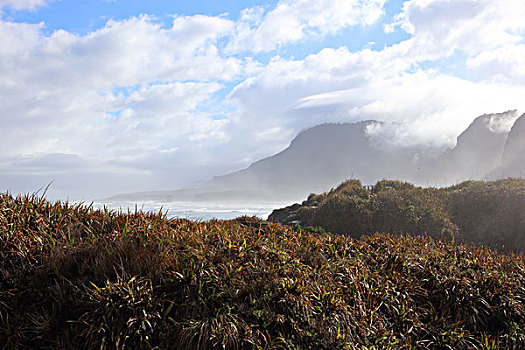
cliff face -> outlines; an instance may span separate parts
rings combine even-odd
[[[508,131],[518,116],[516,111],[508,111],[503,113],[491,114],[483,115],[475,119],[465,131],[458,136],[456,146],[436,159],[422,165],[423,172],[418,178],[414,179],[416,182],[423,183],[425,178],[433,183],[436,182],[442,185],[450,185],[468,179],[481,179],[488,173],[500,165],[507,138]]]
[[[457,146],[450,155],[452,160],[464,165],[465,169],[464,177],[479,176],[499,165],[509,129],[499,128],[495,126],[501,125],[510,119],[515,120],[517,116],[515,111],[481,116],[480,115],[458,138]]]
[[[499,166],[487,173],[486,178],[491,179],[510,177],[521,177],[525,176],[525,113],[516,120],[507,136]]]
[[[508,136],[503,155],[502,164],[503,167],[508,176],[521,176],[525,175],[525,114],[523,114],[516,122],[513,126]]]

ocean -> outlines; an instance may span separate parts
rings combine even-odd
[[[204,221],[212,219],[223,219],[227,220],[246,215],[249,216],[256,216],[263,219],[267,219],[268,215],[275,209],[282,208],[292,203],[259,204],[255,203],[251,204],[229,204],[187,202],[162,202],[146,201],[137,203],[124,201],[107,201],[103,202],[93,202],[94,208],[103,208],[104,206],[110,209],[125,212],[133,212],[137,210],[158,212],[161,211],[166,214],[168,218],[184,218]]]

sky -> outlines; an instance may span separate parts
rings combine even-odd
[[[525,0],[313,0],[245,1],[83,0],[0,0],[0,192],[31,193],[49,185],[48,198],[86,201],[126,192],[175,189],[205,181],[213,177],[247,167],[250,163],[283,150],[301,130],[326,122],[354,122],[371,119],[393,123],[371,135],[390,147],[421,146],[442,149],[453,147],[457,136],[479,115],[515,109],[525,111]]]

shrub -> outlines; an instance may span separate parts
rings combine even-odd
[[[332,191],[318,195],[310,195],[306,202],[278,210],[280,216],[270,215],[269,220],[284,223],[294,222],[303,226],[319,226],[331,232],[349,235],[355,237],[376,232],[416,235],[427,234],[434,238],[449,238],[505,250],[525,251],[525,183],[525,179],[508,179],[490,182],[469,181],[447,188],[423,188],[399,181],[381,180],[369,190],[362,187],[358,181],[352,180],[343,183]]]

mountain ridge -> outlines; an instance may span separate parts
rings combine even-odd
[[[368,128],[374,125],[386,125],[382,121],[368,120],[352,123],[325,123],[304,130],[297,135],[284,150],[271,156],[258,160],[246,168],[213,178],[203,185],[170,191],[156,191],[117,195],[107,200],[143,200],[172,201],[249,202],[256,198],[260,201],[298,201],[309,193],[326,191],[349,178],[359,178],[363,184],[372,184],[385,178],[393,178],[421,185],[435,184],[445,186],[472,179],[498,178],[496,171],[515,173],[525,150],[525,114],[520,117],[515,109],[501,113],[485,114],[478,117],[458,136],[456,146],[434,157],[421,157],[422,151],[417,148],[383,148],[375,146],[370,136]],[[506,130],[512,125],[511,131]]]

